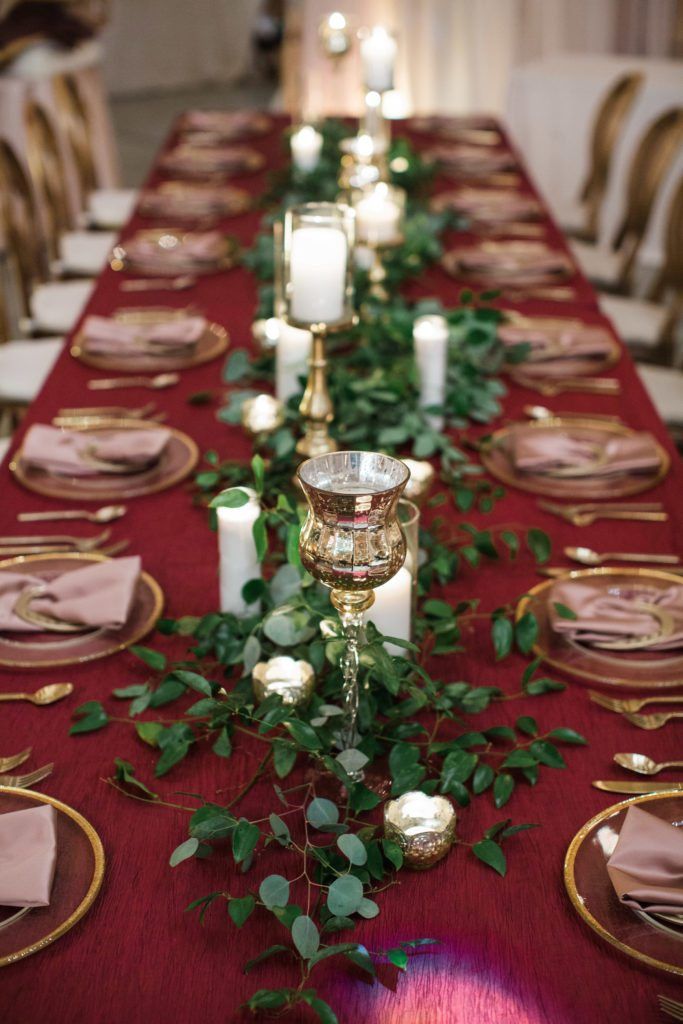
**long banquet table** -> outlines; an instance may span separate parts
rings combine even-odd
[[[323,963],[312,980],[344,1021],[383,1024],[592,1024],[597,1021],[642,1022],[659,1020],[655,994],[683,995],[676,978],[643,966],[599,939],[574,913],[562,884],[562,860],[571,837],[589,818],[618,799],[592,789],[591,779],[613,777],[612,754],[620,750],[642,750],[661,760],[679,754],[678,725],[648,734],[590,703],[584,686],[570,680],[566,692],[494,706],[475,719],[477,728],[531,713],[544,729],[566,724],[588,737],[588,748],[565,748],[567,770],[544,772],[537,788],[521,785],[502,813],[484,796],[460,816],[460,833],[465,840],[478,840],[485,828],[509,814],[515,822],[537,822],[541,826],[507,842],[508,876],[503,880],[459,846],[437,868],[422,874],[401,873],[399,884],[383,894],[381,914],[352,933],[370,949],[386,949],[400,941],[430,936],[440,942],[412,960],[405,975],[392,969],[374,986],[350,964],[339,971]],[[179,790],[225,801],[254,773],[258,752],[240,744],[227,762],[197,750],[165,778],[154,781],[152,752],[124,725],[115,724],[92,736],[68,737],[71,712],[88,699],[102,699],[114,714],[126,714],[110,691],[145,679],[145,666],[126,651],[99,662],[39,673],[0,671],[0,691],[32,688],[44,682],[72,679],[76,690],[70,698],[49,708],[4,703],[0,716],[0,753],[7,754],[33,744],[35,765],[55,760],[55,772],[40,788],[84,813],[102,837],[108,861],[102,891],[88,915],[52,946],[0,972],[0,1019],[5,1024],[138,1024],[151,1021],[218,1023],[249,1016],[238,1007],[255,989],[290,983],[290,972],[273,960],[244,976],[244,961],[284,935],[269,914],[256,915],[238,932],[223,909],[210,908],[203,926],[184,910],[193,899],[224,887],[239,895],[249,884],[249,876],[236,877],[225,856],[168,867],[169,854],[187,835],[184,812],[142,805],[106,786],[116,755],[133,762],[140,776],[170,801]],[[554,409],[621,415],[631,427],[652,431],[672,455],[672,470],[647,499],[665,502],[670,520],[654,524],[599,522],[580,531],[538,509],[535,497],[512,489],[489,516],[467,515],[473,523],[536,525],[551,533],[557,564],[563,544],[582,542],[600,550],[683,551],[683,468],[626,354],[612,372],[623,384],[621,398],[571,394],[543,401]],[[166,594],[166,615],[203,614],[218,607],[216,540],[185,486],[130,501],[127,517],[114,524],[113,539],[128,538]],[[191,292],[127,295],[120,291],[120,275],[104,270],[88,308],[105,316],[123,304],[194,305],[230,330],[232,347],[249,346],[255,299],[255,279],[243,268],[202,277]],[[153,394],[171,424],[191,434],[203,451],[213,448],[223,457],[249,458],[250,446],[240,429],[219,423],[213,406],[188,404],[188,397],[203,390],[222,396],[221,360],[184,372],[179,386]],[[479,595],[486,611],[513,600],[540,580],[530,556],[521,556],[514,562],[464,570],[443,595],[453,600]],[[496,665],[485,627],[470,626],[466,653],[450,658],[449,677],[516,691],[526,659],[515,655]],[[94,372],[72,358],[67,347],[24,424],[49,421],[59,407],[89,405],[99,393],[85,389]],[[16,532],[18,511],[56,507],[54,502],[28,493],[12,480],[5,465],[0,482],[0,531]],[[576,303],[525,302],[514,308],[602,321],[591,287],[579,277]],[[406,289],[410,297],[435,295],[454,306],[461,287],[436,267]],[[255,144],[271,168],[282,162],[281,120]],[[502,418],[513,421],[538,394],[510,385]],[[248,244],[259,224],[259,211],[226,220],[224,228]],[[269,811],[271,793],[256,785],[239,811],[254,817]],[[178,657],[186,640],[155,636],[147,642]],[[265,186],[265,172],[235,181],[257,195]],[[118,392],[114,400],[136,405],[143,392]],[[551,224],[552,238],[565,244]]]

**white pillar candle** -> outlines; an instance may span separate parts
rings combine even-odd
[[[411,639],[412,579],[410,571],[403,565],[393,578],[374,590],[375,602],[365,614],[365,621],[371,621],[383,635],[391,636],[408,641]],[[385,648],[390,655],[406,655],[406,650],[394,644],[386,643]]]
[[[299,227],[292,232],[290,260],[291,316],[295,320],[307,323],[338,323],[344,316],[347,258],[347,242],[343,231],[329,227]]]
[[[357,237],[360,242],[372,245],[392,244],[398,240],[401,211],[399,206],[391,199],[386,184],[380,181],[370,193],[355,203]]]
[[[319,162],[323,140],[322,135],[310,125],[304,125],[291,136],[290,143],[293,162],[298,169],[305,172],[310,172],[314,170]]]
[[[443,316],[435,315],[425,315],[417,318],[414,323],[413,334],[415,356],[420,380],[420,404],[423,408],[436,405],[442,405],[445,399],[448,341],[449,331],[447,322]],[[431,425],[436,430],[442,429],[444,420],[442,416],[433,416],[428,417]]]
[[[275,389],[277,398],[285,404],[291,396],[300,393],[301,389],[299,378],[308,374],[308,364],[312,343],[312,336],[309,331],[296,328],[279,319],[278,324],[278,339],[276,347],[275,374]]]
[[[383,92],[393,87],[394,65],[397,49],[396,41],[383,26],[375,26],[366,38],[361,41],[360,50],[365,84],[368,89]]]
[[[261,566],[258,560],[253,533],[253,525],[261,511],[256,492],[249,488],[240,488],[249,494],[249,502],[237,508],[217,507],[219,558],[220,599],[221,611],[243,616],[257,611],[260,603],[247,605],[242,596],[242,589],[248,581],[261,577]]]

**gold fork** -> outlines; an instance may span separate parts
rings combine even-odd
[[[629,722],[642,729],[649,730],[653,730],[661,728],[671,720],[678,718],[683,718],[683,712],[668,712],[664,713],[641,714],[631,713],[625,713],[624,716]]]
[[[4,774],[0,776],[0,785],[16,788],[30,788],[51,774],[54,768],[54,763],[49,763],[31,772],[25,774],[13,775]]]
[[[669,1016],[674,1020],[683,1021],[683,1003],[665,996],[658,994],[658,999],[661,1011]]]
[[[0,757],[0,773],[9,772],[23,764],[30,756],[32,752],[32,748],[29,747],[18,754],[12,756]]]
[[[598,510],[590,512],[577,512],[565,517],[573,525],[579,527],[591,525],[598,519],[609,519],[631,521],[663,522],[668,520],[668,514],[664,512],[633,511]]]
[[[593,690],[589,690],[589,695],[591,700],[601,706],[616,713],[639,712],[641,708],[650,703],[683,703],[683,696],[649,696],[642,698],[617,698],[608,696]]]
[[[569,391],[574,392],[582,392],[594,394],[619,395],[621,391],[620,382],[613,378],[564,378],[560,381],[548,381],[527,377],[518,372],[515,376],[515,381],[522,386],[548,397],[553,397]]]
[[[69,535],[33,535],[11,536],[0,536],[0,545],[25,547],[31,545],[67,546],[77,552],[87,552],[97,549],[108,540],[111,534],[111,529],[107,528],[95,537],[85,538]]]

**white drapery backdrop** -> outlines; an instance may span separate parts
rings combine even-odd
[[[346,0],[338,5],[355,27],[376,23],[391,25],[400,35],[397,83],[409,111],[417,113],[485,111],[503,113],[510,72],[521,63],[561,51],[604,53],[634,53],[653,56],[670,56],[677,23],[677,0]],[[302,18],[301,74],[304,110],[312,113],[341,112],[358,113],[360,100],[357,46],[333,74],[320,48],[317,28],[323,16],[336,6],[329,0],[299,0]]]

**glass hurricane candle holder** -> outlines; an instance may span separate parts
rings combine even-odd
[[[435,476],[435,470],[431,463],[425,460],[416,460],[409,458],[404,458],[403,461],[410,471],[410,479],[406,487],[405,493],[405,497],[419,504],[423,501],[429,492],[433,483]]]
[[[308,380],[300,408],[306,431],[297,446],[298,453],[307,458],[337,450],[336,443],[329,437],[328,426],[335,416],[327,387],[325,341],[327,334],[347,329],[355,323],[352,254],[355,238],[355,216],[352,209],[345,204],[323,203],[308,203],[290,209],[286,212],[283,231],[281,270],[283,316],[294,327],[310,331],[313,337]]]
[[[315,681],[314,667],[308,662],[303,660],[296,660],[288,656],[276,656],[265,662],[257,662],[252,671],[253,688],[256,700],[260,703],[273,694],[277,694],[286,705],[294,707],[307,703],[313,692]]]
[[[395,800],[388,801],[384,807],[384,835],[398,844],[403,853],[405,863],[414,869],[423,870],[433,866],[446,855],[455,840],[456,812],[450,800],[440,795],[430,796],[420,791],[410,791]]]
[[[373,261],[369,271],[371,286],[370,293],[377,298],[385,300],[389,297],[385,287],[386,273],[382,257],[384,252],[401,244],[403,239],[406,198],[405,190],[382,181],[351,191],[351,203],[356,215],[356,240],[358,245],[365,246],[373,252]]]
[[[397,517],[398,500],[410,475],[403,462],[378,453],[350,451],[332,453],[308,460],[299,467],[298,478],[308,502],[308,515],[301,531],[299,544],[302,564],[313,577],[331,588],[331,602],[339,613],[345,638],[345,647],[342,662],[345,719],[341,744],[347,749],[355,745],[359,695],[358,690],[359,647],[362,641],[363,614],[374,602],[373,590],[392,578],[404,563],[407,545]]]
[[[382,94],[394,88],[394,67],[398,48],[395,35],[383,26],[377,25],[371,28],[362,28],[358,33],[364,85],[367,91],[375,91]]]

